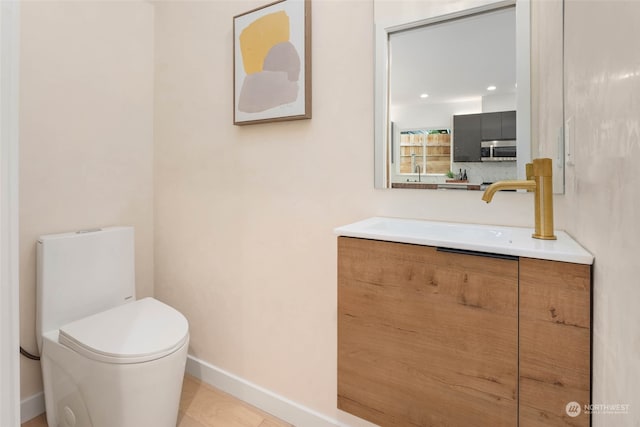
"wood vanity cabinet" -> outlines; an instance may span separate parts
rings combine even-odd
[[[519,258],[463,253],[440,248],[346,237],[338,237],[338,408],[382,426],[534,426],[589,425],[589,416],[568,417],[565,405],[573,400],[583,405],[589,402],[590,363],[590,266]]]

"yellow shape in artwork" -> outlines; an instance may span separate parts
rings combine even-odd
[[[247,26],[241,33],[239,37],[240,45],[243,61],[244,69],[247,74],[251,74],[262,71],[264,59],[271,48],[275,45],[289,40],[289,16],[283,11],[279,11],[262,17],[257,19]]]

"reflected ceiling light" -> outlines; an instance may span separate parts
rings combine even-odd
[[[469,97],[452,98],[446,99],[442,102],[445,103],[458,103],[477,102],[481,102],[483,97],[479,96],[471,96]],[[472,114],[468,112],[466,113],[458,113],[461,114]]]
[[[420,96],[420,98],[428,98],[429,95],[426,93],[422,93]]]
[[[490,85],[492,86],[488,86],[487,89],[489,91],[491,91],[496,90],[496,86]]]

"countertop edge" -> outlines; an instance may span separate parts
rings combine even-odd
[[[390,236],[386,234],[352,230],[348,228],[379,220],[414,221],[450,225],[456,223],[423,220],[377,217],[372,217],[355,223],[334,228],[334,233],[338,236],[350,237],[391,242],[413,244],[425,246],[441,247],[522,257],[587,265],[593,265],[594,257],[568,234],[562,230],[556,230],[556,234],[561,236],[573,246],[575,246],[575,252],[570,253],[564,252],[550,252],[528,248],[508,247],[486,244],[470,243],[457,240],[445,240],[420,237],[413,237],[404,235]],[[488,227],[521,231],[534,231],[524,227],[491,226],[482,224],[463,224],[469,226],[483,228]]]

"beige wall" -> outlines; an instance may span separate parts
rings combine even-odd
[[[595,256],[594,275],[594,302],[593,401],[602,404],[630,404],[629,415],[594,415],[594,426],[611,426],[628,427],[640,425],[640,331],[640,283],[638,272],[638,257],[640,253],[640,176],[637,165],[640,154],[640,52],[638,48],[640,3],[635,1],[595,1],[589,2],[570,0],[566,3],[566,45],[567,117],[570,121],[569,137],[572,141],[575,165],[567,169],[566,221],[568,231],[578,238]]]
[[[136,232],[136,275],[138,296],[145,296],[153,293],[153,25],[153,6],[145,2],[23,2],[21,6],[20,143],[20,308],[21,344],[33,352],[37,352],[35,337],[35,241],[42,234],[113,225],[134,225]],[[21,358],[21,394],[23,398],[41,391],[40,364]]]
[[[563,166],[563,127],[564,123],[563,108],[563,43],[559,42],[563,36],[563,0],[546,0],[531,2],[531,28],[532,32],[531,45],[531,98],[533,107],[531,112],[532,132],[531,140],[533,149],[539,153],[539,157],[547,157],[553,160],[553,182],[554,192],[560,193],[564,192]]]
[[[178,308],[189,318],[191,330],[191,354],[197,357],[324,414],[336,416],[336,242],[333,227],[376,215],[533,226],[532,199],[529,194],[499,194],[490,205],[483,203],[478,192],[399,190],[373,190],[373,3],[369,1],[313,1],[313,116],[312,120],[236,127],[232,125],[232,17],[265,2],[214,1],[210,2],[156,2],[155,203],[155,295]],[[555,219],[562,226],[561,211]]]

